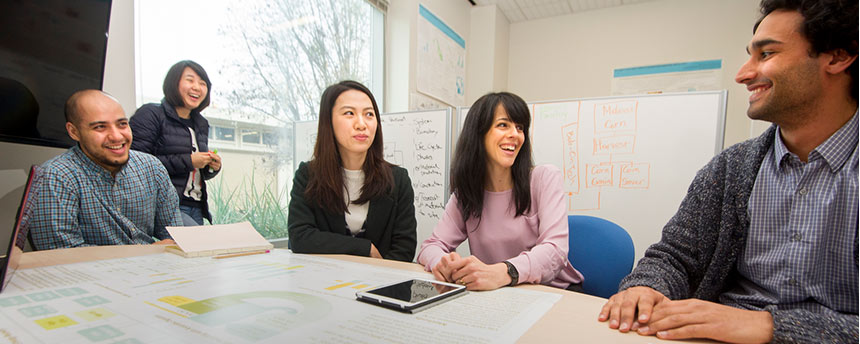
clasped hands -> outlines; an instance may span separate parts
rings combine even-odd
[[[771,341],[773,332],[773,322],[771,314],[766,311],[750,311],[697,299],[671,300],[650,287],[639,286],[630,288],[613,295],[601,309],[598,320],[602,322],[609,321],[609,327],[623,332],[634,331],[641,335],[654,335],[662,339],[679,339],[706,338],[735,343],[763,343]]]
[[[203,168],[207,165],[217,172],[221,169],[221,157],[217,153],[211,152],[195,152],[191,154],[191,158],[192,166],[197,169]]]
[[[488,265],[484,263],[474,256],[462,257],[457,252],[452,252],[442,257],[441,259],[431,270],[434,276],[437,280],[464,285],[469,290],[493,290],[508,285],[511,279],[507,272],[507,266],[503,263]]]

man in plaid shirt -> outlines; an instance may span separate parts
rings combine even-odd
[[[82,90],[72,95],[65,104],[66,128],[70,137],[79,143],[64,153],[44,163],[41,167],[32,201],[29,227],[35,249],[40,250],[82,246],[138,244],[174,244],[165,226],[182,226],[178,197],[162,164],[154,157],[148,154],[130,150],[132,133],[122,107],[112,96],[97,90]]]

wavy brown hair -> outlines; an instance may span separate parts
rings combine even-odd
[[[367,95],[371,100],[377,121],[377,125],[374,140],[368,150],[362,169],[365,175],[364,184],[361,189],[361,196],[352,204],[362,204],[391,192],[394,184],[391,165],[384,160],[382,126],[381,119],[376,101],[369,89],[360,83],[352,80],[345,80],[326,88],[322,95],[319,109],[318,132],[314,148],[313,159],[308,163],[309,173],[309,180],[305,195],[306,199],[335,214],[348,212],[347,206],[344,202],[344,179],[343,166],[332,123],[334,105],[338,97],[344,92],[350,90],[357,90]]]

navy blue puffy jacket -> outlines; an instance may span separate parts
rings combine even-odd
[[[161,104],[151,103],[141,106],[135,113],[130,120],[133,138],[131,148],[154,155],[160,160],[167,170],[180,198],[180,203],[185,205],[200,206],[204,217],[212,221],[208,206],[208,195],[205,181],[215,176],[219,171],[209,172],[208,167],[200,168],[202,189],[202,197],[199,203],[189,197],[185,197],[183,193],[189,177],[189,173],[194,169],[191,160],[192,147],[191,134],[187,127],[179,117],[173,106],[162,100]],[[192,111],[190,117],[199,149],[204,152],[208,151],[208,136],[209,128],[208,121],[197,111]]]

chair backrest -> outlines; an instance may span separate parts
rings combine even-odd
[[[616,293],[620,282],[632,269],[635,254],[633,241],[630,236],[623,228],[612,222],[601,218],[583,215],[568,215],[569,233],[569,251],[568,258],[573,266],[584,275],[583,290],[588,294],[607,298]]]
[[[27,235],[30,212],[29,213],[32,198],[35,193],[35,187],[40,171],[39,167],[35,165],[31,167],[29,175],[22,194],[22,198],[15,219],[14,225],[8,228],[0,229],[0,240],[10,239],[0,249],[0,290],[1,292],[12,278],[16,270],[25,246],[25,239]]]

